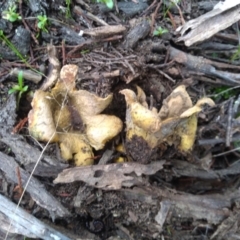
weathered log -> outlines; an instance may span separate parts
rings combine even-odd
[[[32,177],[28,185],[27,190],[36,203],[42,207],[48,210],[53,220],[56,217],[63,217],[68,216],[70,215],[69,211],[58,202],[51,194],[47,192],[45,188],[38,180],[33,177]],[[30,176],[30,174],[28,173],[18,165],[12,157],[6,155],[1,152],[0,153],[0,168],[6,175],[10,180],[16,183],[18,183],[18,178],[15,170],[19,167],[22,183],[23,187],[25,187],[26,183],[28,180]]]
[[[42,222],[19,207],[17,209],[17,205],[13,203],[5,197],[1,195],[0,196],[0,219],[1,229],[7,232],[24,235],[24,236],[34,238],[49,239],[49,240],[53,239],[54,240],[58,239],[65,240],[69,240],[71,239],[43,223]]]

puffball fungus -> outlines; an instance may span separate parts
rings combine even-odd
[[[188,94],[184,85],[181,85],[174,89],[172,93],[163,101],[163,105],[159,112],[154,108],[150,110],[147,103],[145,94],[141,88],[137,87],[137,96],[131,89],[125,89],[120,91],[125,97],[127,106],[126,117],[126,125],[127,131],[126,138],[129,144],[136,145],[133,141],[137,139],[142,139],[147,145],[151,151],[162,142],[166,142],[170,145],[174,144],[182,151],[190,151],[194,143],[197,127],[197,113],[201,111],[203,103],[212,106],[215,104],[211,98],[202,98],[193,106],[192,102]],[[150,152],[146,152],[146,156],[150,156]]]
[[[49,92],[45,92],[41,90],[37,90],[34,95],[32,103],[32,109],[29,113],[29,133],[38,140],[41,141],[60,142],[61,156],[66,160],[74,159],[76,166],[93,164],[93,159],[92,146],[97,150],[102,149],[108,141],[115,137],[122,129],[122,123],[119,118],[101,113],[110,103],[112,100],[112,93],[105,98],[98,97],[94,94],[84,90],[75,90],[75,84],[78,68],[76,65],[65,65],[61,70],[59,79],[55,87]]]

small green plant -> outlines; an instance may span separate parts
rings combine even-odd
[[[38,15],[37,17],[38,21],[37,26],[40,30],[47,32],[49,31],[47,29],[48,19],[46,15]]]
[[[238,49],[237,50],[233,55],[231,58],[231,60],[232,62],[236,60],[239,60],[240,58],[240,45],[238,45]]]
[[[71,18],[71,11],[70,10],[71,0],[65,0],[66,6],[67,6],[66,11],[66,18]]]
[[[168,33],[168,30],[165,28],[163,28],[160,26],[156,28],[153,33],[153,36],[161,36],[165,33]]]
[[[14,85],[8,92],[8,94],[17,93],[17,108],[19,107],[19,103],[23,93],[27,91],[28,90],[28,86],[24,86],[23,73],[21,70],[18,74],[18,85]]]
[[[14,22],[18,20],[21,20],[21,16],[16,12],[17,7],[16,5],[12,5],[12,7],[11,5],[7,11],[3,11],[2,15],[2,19],[3,18],[11,22]]]
[[[106,5],[109,9],[112,9],[114,5],[113,0],[97,0],[98,3],[102,3]]]

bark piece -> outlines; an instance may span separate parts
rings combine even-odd
[[[240,13],[239,15],[240,7],[240,1],[234,1],[228,0],[224,2],[220,2],[215,6],[213,10],[195,19],[191,20],[185,24],[179,29],[176,31],[180,31],[181,37],[178,38],[178,41],[184,41],[186,46],[190,46],[195,43],[203,41],[209,38],[218,32],[230,26],[234,23],[240,20]]]
[[[140,39],[144,39],[150,32],[150,25],[148,21],[146,20],[143,21],[131,29],[129,33],[127,34],[125,42],[123,43],[123,47],[126,49],[131,49],[135,48],[137,44]]]
[[[91,29],[84,30],[82,33],[82,34],[87,35],[89,35],[96,38],[102,38],[107,37],[118,34],[122,34],[126,29],[123,25],[114,25],[112,26],[104,26]]]
[[[28,185],[27,190],[36,203],[42,207],[48,210],[53,220],[57,217],[63,217],[68,216],[70,215],[69,211],[60,204],[51,194],[47,192],[42,184],[37,180],[33,177],[32,177]],[[15,169],[19,168],[23,186],[24,188],[30,176],[26,171],[19,167],[19,165],[15,162],[13,158],[4,154],[0,152],[0,169],[4,172],[5,172],[7,177],[12,181],[16,183],[18,183],[18,178]]]
[[[136,163],[131,162],[127,163],[120,164],[98,165],[83,167],[77,167],[69,169],[66,169],[61,173],[58,176],[54,181],[54,183],[67,183],[77,181],[81,181],[85,182],[89,185],[97,188],[108,189],[108,190],[112,189],[121,189],[122,186],[130,187],[137,184],[140,184],[139,177],[143,174],[147,175],[151,175],[163,168],[164,161],[157,161],[159,162],[154,162],[148,165],[143,165]],[[136,175],[130,174],[135,173]]]
[[[159,227],[159,231],[161,232],[165,221],[166,219],[171,206],[171,202],[167,200],[163,200],[161,203],[161,206],[159,211],[155,217],[155,221],[158,223]]]

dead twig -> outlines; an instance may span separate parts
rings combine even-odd
[[[156,69],[161,68],[159,69],[170,67],[174,64],[174,62],[176,61],[172,60],[170,62],[162,64],[157,64],[159,65],[155,64],[146,64],[143,66],[148,67],[154,69]]]
[[[185,25],[185,20],[184,20],[182,12],[180,8],[176,2],[172,0],[170,0],[177,8],[179,12],[180,18],[183,26],[184,23]]]
[[[174,29],[175,31],[177,27],[176,28],[176,24],[172,15],[169,10],[167,13],[171,22]]]
[[[75,6],[74,9],[74,13],[77,13],[75,14],[80,15],[88,18],[98,23],[103,26],[108,26],[110,25],[106,23],[106,22],[99,18],[87,11],[83,11],[79,6]]]
[[[231,142],[232,134],[232,125],[233,109],[233,98],[232,98],[229,103],[228,112],[227,128],[226,135],[226,146],[229,147]]]
[[[122,33],[127,29],[122,25],[115,25],[113,26],[105,26],[89,29],[80,31],[80,35],[87,35],[91,36],[95,38],[104,38],[109,37],[113,35],[117,35]]]
[[[21,176],[19,166],[16,167],[16,172],[18,180],[18,185],[14,188],[13,192],[17,192],[17,196],[18,198],[22,195],[23,191]]]
[[[151,34],[153,34],[154,29],[155,21],[157,17],[158,11],[160,7],[162,4],[162,0],[161,0],[158,4],[153,14],[152,14],[151,29]]]
[[[143,16],[147,15],[147,13],[151,11],[155,6],[157,4],[157,0],[154,0],[149,7],[145,10],[143,12],[140,16],[142,17]]]
[[[133,68],[129,62],[128,62],[126,58],[124,58],[122,54],[114,48],[113,47],[114,52],[119,56],[124,59],[125,64],[126,64],[132,73],[134,76],[135,74],[135,72]]]
[[[10,61],[6,62],[8,61],[4,62],[1,62],[1,66],[4,67],[12,67],[10,68],[15,67],[26,67],[26,64],[24,63],[8,62]],[[36,66],[30,65],[27,66],[30,68],[36,69]]]
[[[175,48],[171,47],[169,49],[169,53],[170,59],[174,60],[178,63],[179,63],[185,66],[188,72],[192,71],[194,75],[202,75],[209,76],[215,79],[218,78],[224,80],[225,80],[225,84],[232,85],[232,86],[239,85],[240,74],[236,73],[229,72],[223,71],[218,70],[222,64],[218,65],[218,63],[202,57],[197,57],[190,54],[185,53]],[[227,65],[226,63],[225,66]]]
[[[63,39],[62,44],[62,65],[63,67],[66,63],[66,53],[65,42]]]
[[[68,51],[67,57],[71,57],[74,53],[82,48],[86,45],[89,45],[93,43],[95,41],[89,40],[86,41],[78,45],[73,47],[73,48],[69,53]]]
[[[177,82],[173,79],[167,74],[160,70],[155,66],[149,65],[146,66],[148,67],[155,70],[161,75],[162,75],[169,80],[174,83]]]
[[[24,119],[20,120],[18,124],[16,125],[12,131],[13,134],[15,134],[19,132],[27,122],[28,120],[28,119],[26,116]]]

